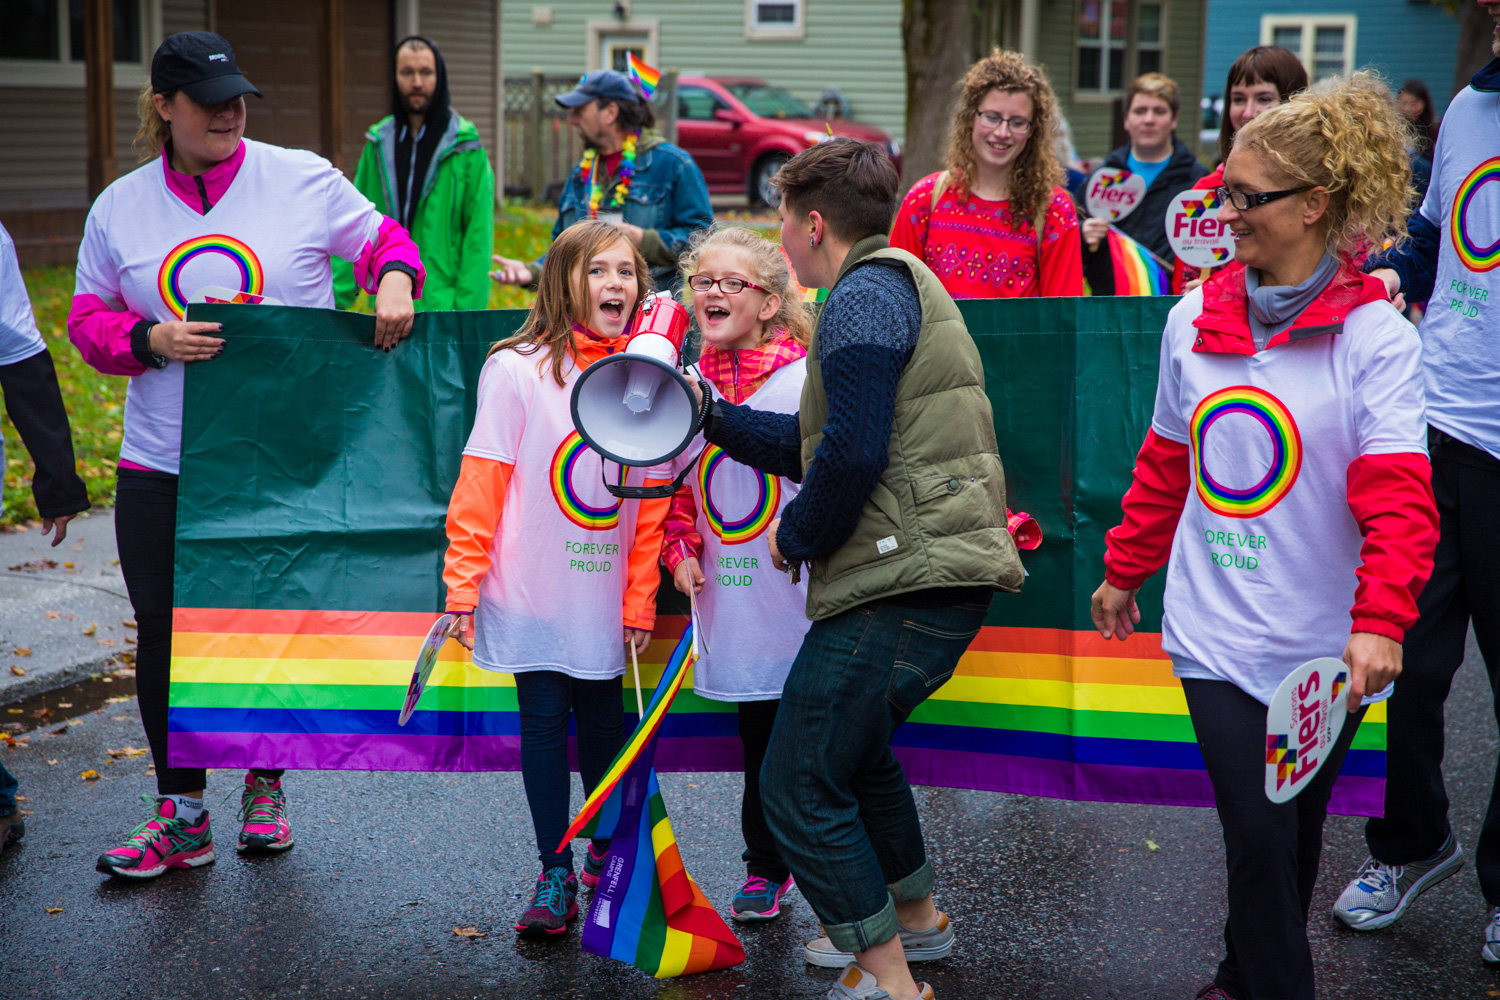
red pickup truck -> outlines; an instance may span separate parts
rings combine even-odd
[[[768,181],[790,157],[834,135],[875,141],[887,151],[900,170],[900,145],[881,129],[846,119],[816,117],[812,110],[783,90],[756,78],[682,75],[679,79],[677,115],[677,144],[691,154],[703,173],[711,194],[747,193],[753,206],[773,205],[776,199]]]

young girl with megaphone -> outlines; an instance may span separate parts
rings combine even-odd
[[[618,225],[588,220],[563,231],[545,256],[535,306],[519,332],[493,346],[480,375],[476,416],[449,507],[444,578],[448,611],[460,614],[460,638],[480,668],[513,674],[520,721],[520,763],[542,867],[530,904],[514,927],[527,936],[561,936],[578,913],[572,848],[557,849],[569,823],[568,727],[570,714],[576,726],[578,764],[586,794],[592,790],[624,743],[622,678],[626,662],[624,642],[644,652],[654,627],[657,563],[668,499],[622,503],[604,489],[604,460],[583,443],[570,418],[571,389],[585,367],[622,349],[651,277],[639,252]],[[582,880],[595,885],[607,855],[608,841],[595,841],[588,849]],[[626,484],[663,486],[652,470],[627,469]]]
[[[711,700],[736,703],[744,758],[745,783],[741,811],[747,878],[730,905],[733,918],[741,922],[773,920],[792,879],[764,817],[759,777],[784,682],[809,624],[805,610],[806,589],[772,567],[767,530],[799,489],[797,484],[734,462],[714,445],[704,450],[700,439],[682,453],[672,471],[694,462],[698,468],[674,497],[665,532],[662,557],[680,592],[696,594],[705,651],[694,667],[694,693]],[[704,346],[698,366],[719,399],[781,413],[797,413],[805,374],[809,321],[781,247],[744,228],[725,228],[700,235],[682,261],[684,283]]]

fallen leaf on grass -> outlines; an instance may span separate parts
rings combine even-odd
[[[106,753],[113,758],[138,756],[146,754],[150,750],[126,745],[125,747],[117,749],[106,749]]]
[[[21,647],[14,650],[14,655],[22,657],[28,657],[32,655],[32,651],[30,647]]]
[[[45,912],[50,915],[60,914],[64,912],[64,907],[49,907],[45,908]]]
[[[1145,843],[1149,851],[1153,852],[1159,850],[1159,845],[1150,839],[1147,839]]]
[[[487,937],[487,932],[479,931],[475,926],[463,927],[456,927],[453,928],[453,933],[458,936],[474,939]]]
[[[100,779],[101,775],[94,769],[89,769],[81,772],[80,777],[86,781],[95,781]]]
[[[11,673],[16,676],[27,676],[28,671],[18,665],[12,664],[10,668]]]
[[[86,636],[93,636],[97,629],[97,621],[93,621],[88,628],[84,630],[82,634]]]

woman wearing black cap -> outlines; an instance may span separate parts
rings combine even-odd
[[[185,365],[211,360],[222,351],[221,324],[183,321],[188,303],[222,288],[244,301],[333,308],[330,257],[354,261],[356,278],[376,297],[375,346],[388,351],[409,333],[424,271],[405,229],[377,212],[330,163],[314,154],[245,140],[245,94],[261,95],[239,71],[230,44],[217,34],[197,32],[169,36],[153,56],[150,84],[141,92],[138,144],[143,160],[160,154],[161,165],[144,167],[116,181],[97,198],[87,219],[68,327],[70,340],[101,373],[129,376],[115,518],[122,570],[138,623],[137,678],[141,714],[156,764],[158,792],[150,817],[97,861],[99,872],[148,879],[170,868],[196,867],[215,860],[208,813],[203,807],[204,769],[169,766],[167,738],[175,524]],[[249,853],[281,852],[293,845],[279,771],[251,770],[242,793],[238,850]]]

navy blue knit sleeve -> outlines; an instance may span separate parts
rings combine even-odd
[[[723,448],[731,459],[755,469],[797,482],[802,480],[800,429],[797,415],[758,410],[747,405],[735,405],[721,399],[713,403],[705,430],[706,439]]]
[[[827,419],[799,495],[785,507],[776,538],[778,550],[791,562],[805,562],[831,554],[844,544],[853,532],[864,505],[887,466],[898,383],[915,349],[921,324],[921,304],[914,283],[904,266],[872,262],[848,273],[825,304],[818,331],[819,361],[827,404]]]
[[[1399,249],[1373,253],[1366,260],[1363,270],[1368,273],[1378,268],[1388,267],[1396,271],[1400,279],[1401,287],[1409,302],[1426,302],[1433,292],[1441,238],[1438,228],[1419,211],[1413,213],[1408,221],[1410,239]]]

